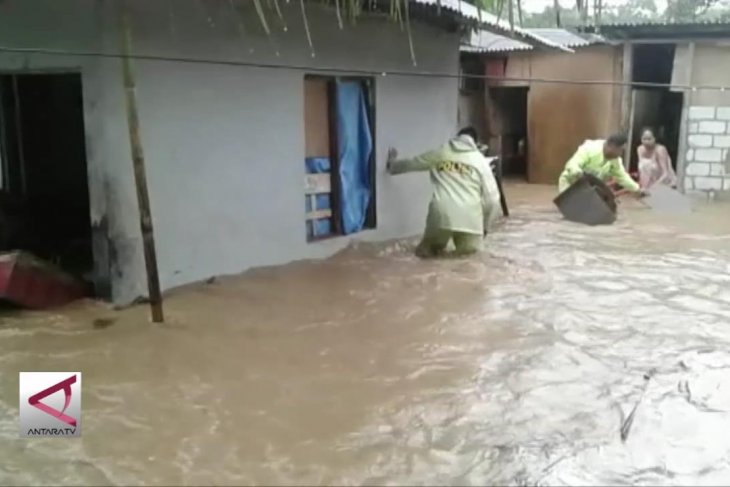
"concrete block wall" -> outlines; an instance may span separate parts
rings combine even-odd
[[[715,191],[730,191],[730,106],[691,106],[688,114],[687,149],[685,168],[684,188],[686,192]]]

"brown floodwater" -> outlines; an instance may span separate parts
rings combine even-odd
[[[514,184],[507,189],[513,216],[489,237],[487,251],[475,258],[422,261],[412,255],[413,241],[354,246],[330,259],[259,270],[175,291],[166,299],[167,325],[152,326],[145,307],[116,311],[102,304],[81,303],[50,313],[5,313],[0,320],[0,485],[314,485],[489,485],[726,485],[730,483],[730,205],[717,203],[677,219],[653,213],[634,200],[623,201],[619,221],[613,226],[592,228],[563,221],[550,204],[552,189]],[[82,437],[77,439],[18,439],[18,371],[83,371]]]

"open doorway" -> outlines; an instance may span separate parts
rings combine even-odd
[[[646,126],[653,130],[658,142],[665,145],[671,157],[675,172],[677,162],[683,101],[683,93],[670,91],[668,87],[639,87],[632,90],[631,130],[630,137],[631,147],[629,169],[632,173],[638,171],[638,157],[636,149],[641,142],[642,131]],[[633,47],[633,61],[632,82],[671,85],[675,51],[675,44],[641,44]]]
[[[527,113],[528,93],[529,87],[499,87],[488,89],[490,148],[490,153],[501,158],[503,176],[527,179],[528,142],[527,137]]]
[[[0,217],[12,224],[4,225],[1,251],[19,249],[28,251],[79,277],[88,277],[94,266],[91,238],[90,210],[83,112],[81,75],[77,73],[53,74],[14,74],[0,75],[0,158],[1,166]]]

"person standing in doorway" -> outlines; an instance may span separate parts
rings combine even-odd
[[[397,151],[393,147],[389,150],[387,166],[388,172],[393,175],[416,171],[429,171],[434,193],[429,206],[425,232],[415,252],[421,257],[432,257],[443,253],[449,242],[453,240],[457,254],[464,255],[476,253],[482,248],[483,240],[492,224],[496,219],[500,210],[500,194],[495,178],[488,161],[477,146],[477,134],[474,128],[469,127],[461,130],[458,135],[439,148],[410,159],[399,160]]]
[[[564,169],[559,178],[559,192],[561,193],[567,189],[585,173],[590,174],[607,184],[611,179],[627,191],[641,195],[645,194],[640,187],[630,176],[624,168],[621,156],[625,149],[627,142],[626,136],[616,133],[605,140],[586,140],[578,149],[566,164]]]
[[[657,184],[665,184],[675,189],[677,185],[677,177],[672,167],[672,163],[671,158],[665,146],[661,144],[657,143],[653,129],[647,127],[642,130],[641,143],[637,148],[638,164],[640,179],[639,183],[642,189],[648,189]]]

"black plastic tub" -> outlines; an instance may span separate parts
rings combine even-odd
[[[611,224],[615,222],[617,215],[617,208],[614,194],[604,182],[592,175],[585,174],[553,200],[555,204],[565,219],[575,222],[593,226]]]

